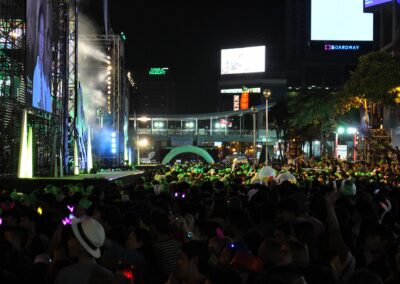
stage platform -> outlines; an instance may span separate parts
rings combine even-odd
[[[0,178],[0,188],[15,189],[21,191],[25,191],[29,188],[34,189],[40,188],[44,188],[50,184],[61,187],[62,186],[74,184],[81,184],[85,186],[93,185],[97,185],[107,183],[111,183],[117,181],[121,181],[125,185],[133,184],[140,178],[144,171],[140,170],[136,170],[132,171],[105,171],[99,172],[95,174],[83,174],[75,176],[53,177],[38,177],[21,179],[8,177]]]

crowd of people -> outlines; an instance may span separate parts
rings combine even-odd
[[[400,283],[400,168],[398,164],[385,162],[377,164],[341,162],[331,158],[320,161],[309,160],[273,168],[261,165],[188,163],[169,165],[147,170],[134,184],[108,183],[88,187],[67,185],[63,187],[29,188],[20,191],[2,187],[0,197],[0,283],[150,283],[262,284],[322,284],[391,284]]]

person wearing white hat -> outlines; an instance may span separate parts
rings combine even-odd
[[[100,249],[105,240],[105,232],[103,226],[93,218],[86,218],[84,219],[73,219],[71,226],[72,230],[72,234],[68,240],[68,252],[70,257],[77,260],[76,264],[63,268],[57,275],[55,283],[58,284],[87,283],[93,271],[103,270],[105,275],[109,275],[110,279],[113,277],[113,273],[107,269],[102,267],[96,263],[95,258],[99,258],[101,254]]]

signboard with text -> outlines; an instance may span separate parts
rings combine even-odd
[[[337,145],[336,148],[336,158],[337,158],[344,161],[347,160],[347,154],[348,148],[347,150],[347,145]]]
[[[148,74],[151,75],[161,76],[166,75],[166,74],[169,69],[168,67],[163,67],[161,68],[157,67],[153,67],[149,70]]]

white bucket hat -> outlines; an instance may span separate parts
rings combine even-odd
[[[288,181],[293,184],[296,184],[297,182],[296,178],[292,173],[288,172],[283,172],[278,175],[276,179],[278,183],[278,184],[282,184],[284,181]]]
[[[101,254],[100,248],[103,244],[105,240],[105,232],[103,226],[93,218],[88,218],[83,220],[77,219],[73,219],[71,224],[73,232],[75,236],[79,242],[86,250],[88,252],[95,258],[99,258]]]

